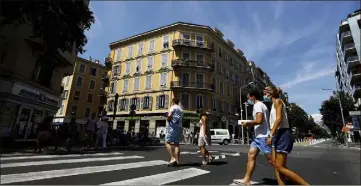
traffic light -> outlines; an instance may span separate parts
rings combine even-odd
[[[136,115],[135,109],[136,111],[136,105],[134,104],[133,103],[130,107],[130,113],[129,113],[131,117],[132,115],[132,117]]]

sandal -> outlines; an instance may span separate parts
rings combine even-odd
[[[212,163],[214,159],[214,157],[213,156],[209,156],[208,163]]]
[[[174,161],[167,164],[169,165],[166,166],[171,167],[176,167],[180,165],[176,162],[178,161]]]

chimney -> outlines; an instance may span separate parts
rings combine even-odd
[[[92,61],[92,57],[90,55],[88,59],[90,61]]]
[[[99,64],[99,60],[95,60],[95,63]]]

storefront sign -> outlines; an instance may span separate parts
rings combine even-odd
[[[120,121],[129,120],[141,120],[141,117],[116,117],[117,120],[122,120]]]
[[[34,89],[18,84],[14,84],[12,91],[13,94],[24,97],[32,99],[40,102],[54,106],[59,106],[60,101],[60,97],[58,98],[45,93],[38,90]]]
[[[185,113],[183,117],[183,120],[198,120],[196,121],[200,120],[200,118],[198,114],[189,113]]]

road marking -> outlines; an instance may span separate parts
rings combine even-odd
[[[233,156],[240,156],[240,153],[221,153],[222,155]]]
[[[93,173],[106,172],[138,168],[156,166],[161,165],[169,163],[161,160],[156,160],[154,161],[135,162],[133,163],[120,164],[101,166],[94,166],[74,168],[58,170],[45,171],[13,174],[5,175],[1,175],[1,184],[6,184],[11,183],[31,181],[38,180],[48,179],[62,177],[89,174]]]
[[[198,154],[198,152],[190,152],[184,151],[186,152],[182,152],[179,154]]]
[[[75,154],[57,155],[49,155],[31,156],[25,156],[7,157],[1,157],[1,160],[14,160],[31,159],[45,159],[54,158],[71,157],[82,157],[89,156],[87,157],[98,156],[102,156],[117,155],[121,155],[125,153],[120,153],[116,152],[118,153],[104,153],[86,154]]]
[[[250,185],[257,185],[261,182],[252,181],[250,181]],[[229,185],[245,185],[245,184],[234,182]]]
[[[121,156],[119,157],[115,157],[97,158],[92,158],[74,159],[56,160],[39,161],[31,162],[10,163],[3,163],[1,164],[1,168],[17,167],[21,167],[39,165],[47,165],[67,163],[78,163],[85,162],[104,161],[115,160],[132,159],[136,159],[145,158],[141,156]]]
[[[207,151],[210,153],[214,153],[219,151]],[[197,153],[200,153],[200,151],[197,151]]]
[[[157,185],[162,185],[171,183],[186,179],[187,179],[209,173],[209,171],[202,170],[202,169],[193,168],[189,168],[187,169],[186,169],[175,171],[164,173],[148,176],[131,179],[115,182],[103,184],[104,185],[150,185],[148,184]]]

